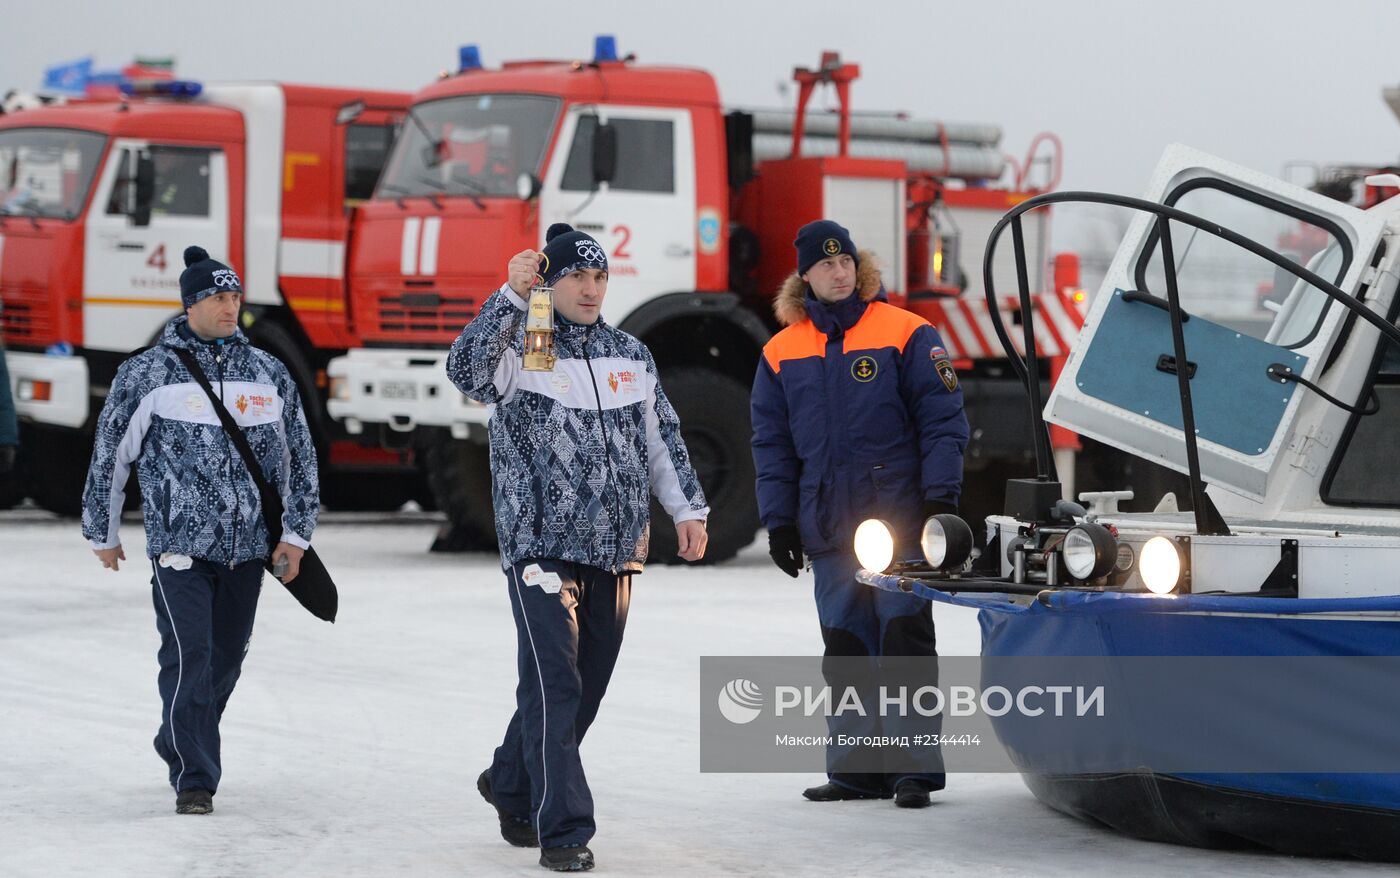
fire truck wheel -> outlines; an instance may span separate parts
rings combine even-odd
[[[73,430],[21,425],[22,464],[29,496],[44,510],[66,517],[79,517],[82,511],[82,498],[92,446],[92,436]]]
[[[436,496],[433,494],[428,473],[425,464],[420,464],[412,479],[411,486],[412,491],[410,499],[417,503],[424,512],[438,512],[439,508]]]
[[[341,469],[332,470],[322,477],[320,483],[321,502],[329,509],[336,511],[390,512],[399,510],[412,496],[413,485],[409,476],[398,473],[359,472]]]
[[[662,373],[662,386],[680,418],[683,438],[711,509],[708,532],[708,545],[703,564],[728,560],[753,541],[760,526],[754,491],[755,476],[752,457],[749,391],[735,379],[704,368],[674,368]],[[677,539],[673,523],[653,498],[651,516],[650,562],[669,564],[683,563],[677,556]]]
[[[429,484],[438,508],[446,515],[447,524],[434,543],[432,551],[493,551],[497,545],[491,493],[491,480],[488,445],[482,443],[452,439],[445,436],[426,445],[425,462]]]
[[[322,414],[323,404],[316,390],[314,373],[291,335],[286,329],[269,319],[255,321],[248,331],[249,340],[255,346],[271,354],[284,364],[296,386],[314,443],[317,449],[319,461],[324,467],[328,445]]]
[[[82,501],[93,444],[92,434],[70,429],[21,424],[20,453],[8,482],[0,481],[0,508],[9,508],[5,504],[8,497],[18,494],[11,506],[28,496],[41,508],[65,517],[81,517]],[[133,466],[125,490],[124,511],[134,511],[141,507],[141,495],[136,470]]]
[[[14,469],[7,473],[0,474],[0,510],[13,508],[23,501],[27,494],[27,488],[21,475],[21,461],[17,458]]]

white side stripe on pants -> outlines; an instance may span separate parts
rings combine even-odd
[[[530,627],[523,598],[514,566],[511,567],[512,580],[520,606],[537,671],[540,682],[541,696],[541,750],[543,785],[540,805],[535,816],[535,826],[538,833],[540,819],[548,791],[548,780],[546,760],[547,744],[547,701],[541,666]]]
[[[178,748],[173,720],[173,711],[182,680],[183,670],[183,652],[170,608],[159,575],[157,559],[152,560],[157,586],[166,609],[168,619],[176,641],[178,657],[178,666],[175,692],[172,694],[170,707],[167,717],[167,723],[170,728],[171,743],[181,764],[181,770],[175,782],[175,789],[179,793],[179,785],[187,767]]]

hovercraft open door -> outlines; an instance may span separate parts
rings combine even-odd
[[[1271,377],[1270,368],[1284,368],[1315,382],[1346,321],[1346,310],[1310,284],[1244,248],[1184,223],[1172,220],[1170,234],[1182,311],[1189,316],[1182,326],[1203,480],[1262,501],[1306,390]],[[1047,420],[1126,451],[1187,473],[1182,413],[1162,257],[1156,216],[1135,213],[1045,409]],[[1343,203],[1180,145],[1171,145],[1163,155],[1145,198],[1178,208],[1243,235],[1287,257],[1354,296],[1376,254],[1384,225],[1380,219]]]

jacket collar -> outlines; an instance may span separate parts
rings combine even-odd
[[[851,329],[864,314],[869,303],[855,291],[842,300],[830,304],[817,298],[808,287],[804,302],[807,314],[817,329],[830,338],[839,338]]]
[[[218,348],[228,349],[232,347],[248,344],[248,339],[240,329],[236,329],[234,334],[224,339],[209,341],[200,338],[188,325],[188,316],[182,314],[172,319],[163,330],[159,343],[167,347],[188,349],[198,354],[202,352],[212,352]]]
[[[593,324],[582,324],[571,321],[555,311],[555,339],[556,345],[562,345],[574,349],[582,349],[583,345],[606,326],[601,314]]]

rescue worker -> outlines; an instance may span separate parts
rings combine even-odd
[[[467,396],[494,407],[489,428],[496,528],[518,639],[517,709],[489,768],[478,777],[478,791],[497,810],[502,836],[514,846],[542,846],[540,865],[560,872],[593,868],[593,854],[586,845],[595,833],[594,808],[577,749],[596,714],[614,667],[627,617],[632,575],[641,571],[648,547],[650,493],[677,525],[680,557],[694,562],[704,556],[708,507],[681,436],[678,417],[662,389],[651,354],[640,341],[602,321],[601,312],[608,281],[608,256],[594,238],[561,222],[549,228],[543,253],[525,249],[509,260],[507,282],[489,297],[452,346],[447,362],[448,376]],[[556,363],[552,371],[524,371],[522,360],[527,299],[537,280],[554,289]]]
[[[116,571],[126,558],[118,531],[128,474],[135,465],[143,499],[147,554],[151,559],[154,608],[160,637],[158,685],[164,709],[154,748],[167,765],[178,814],[208,814],[221,777],[220,720],[240,673],[251,633],[270,541],[256,485],[221,423],[211,400],[175,352],[189,350],[253,448],[268,481],[280,490],[285,508],[282,539],[271,554],[287,561],[283,582],[294,580],[318,519],[319,499],[316,455],[296,387],[285,366],[273,356],[252,346],[237,325],[244,290],[236,273],[198,247],[188,247],[179,283],[185,313],[168,322],[157,344],[120,364],[100,416],[83,501],[82,531],[104,568]]]
[[[807,555],[814,574],[816,605],[827,657],[935,656],[935,631],[928,601],[915,596],[881,591],[855,582],[854,530],[866,517],[889,521],[904,546],[915,546],[922,523],[931,514],[957,511],[968,428],[956,375],[938,333],[923,318],[888,303],[873,254],[856,248],[846,228],[828,219],[805,224],[796,236],[797,271],[784,282],[773,304],[778,322],[785,327],[768,342],[758,365],[751,399],[757,500],[775,565],[795,579]],[[804,791],[806,799],[821,801],[893,797],[900,807],[923,807],[945,782],[940,758],[932,770],[898,773],[844,770],[851,753],[828,749],[828,783]],[[855,729],[834,718],[831,731],[879,732],[877,727]],[[901,764],[892,752],[883,764]]]

